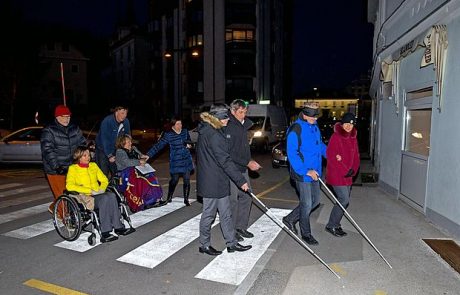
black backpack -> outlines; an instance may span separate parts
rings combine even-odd
[[[287,142],[287,138],[290,133],[290,132],[294,132],[297,136],[298,140],[298,145],[297,152],[303,163],[304,159],[304,158],[301,152],[300,153],[300,148],[302,143],[301,138],[301,125],[298,123],[293,123],[288,129],[286,135],[286,140]],[[303,176],[296,173],[293,169],[291,165],[289,167],[290,172],[290,176],[293,180],[298,181],[303,181]]]

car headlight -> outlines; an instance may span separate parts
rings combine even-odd
[[[257,131],[254,133],[254,137],[261,137],[262,136],[262,132],[261,131]]]
[[[276,147],[273,151],[275,154],[280,155],[282,154],[282,150],[281,150],[277,148]]]

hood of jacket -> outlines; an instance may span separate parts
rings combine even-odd
[[[200,114],[200,119],[201,117],[202,122],[208,123],[209,125],[215,129],[220,129],[224,127],[224,126],[219,119],[213,116],[209,113],[208,112],[204,112]]]
[[[353,128],[351,132],[348,132],[343,129],[341,121],[334,124],[334,132],[342,137],[347,138],[356,138],[357,134],[357,131],[355,127]]]

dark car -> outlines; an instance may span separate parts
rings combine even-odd
[[[272,152],[272,167],[275,168],[284,167],[288,167],[288,162],[286,148],[286,141],[282,140],[273,147]]]

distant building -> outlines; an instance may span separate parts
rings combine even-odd
[[[374,24],[374,62],[370,92],[374,103],[372,151],[380,186],[388,192],[418,210],[434,223],[460,238],[460,184],[459,180],[460,170],[460,138],[458,134],[458,115],[460,111],[460,69],[458,60],[460,56],[460,1],[427,0],[368,0],[368,20]]]
[[[161,99],[160,107],[164,114],[178,114],[183,111],[187,114],[199,112],[202,107],[218,102],[229,102],[237,97],[255,104],[262,101],[282,106],[289,104],[290,94],[290,24],[291,5],[289,1],[275,0],[256,1],[252,0],[184,0],[159,1],[151,0],[150,4],[151,18],[148,28],[153,51],[153,58],[151,63],[152,89],[156,96]]]
[[[118,26],[117,33],[110,45],[110,49],[112,61],[114,95],[113,100],[127,102],[129,105],[146,107],[153,105],[150,88],[149,63],[150,61],[151,47],[143,30],[134,25],[129,26]]]
[[[60,64],[63,63],[63,68],[65,91],[66,97],[69,104],[74,106],[79,105],[88,105],[88,79],[87,66],[89,59],[84,56],[74,45],[66,42],[50,41],[45,44],[42,44],[39,49],[39,61],[42,74],[40,77],[39,89],[37,95],[37,97],[42,104],[50,103],[55,104],[63,102],[63,97],[61,73],[61,69]]]

